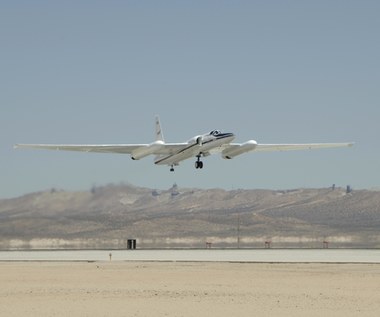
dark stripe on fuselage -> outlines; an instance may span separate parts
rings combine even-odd
[[[158,164],[174,156],[182,153],[194,147],[194,146],[198,146],[199,144],[195,142],[195,143],[188,146],[175,153],[162,158],[156,161],[155,160],[155,164]],[[204,142],[203,141],[201,146],[205,144],[229,137],[233,136],[233,133],[225,133],[214,137],[216,138]]]
[[[198,143],[194,143],[187,147],[177,152],[175,152],[175,153],[162,158],[162,159],[155,161],[155,165],[156,164],[162,163],[161,162],[166,160],[173,156],[177,155],[185,151],[190,149],[195,146],[196,146],[200,145]]]

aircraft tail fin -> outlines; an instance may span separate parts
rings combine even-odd
[[[164,138],[163,133],[161,127],[160,120],[158,115],[156,115],[155,120],[155,140],[158,141],[163,141],[164,143]]]

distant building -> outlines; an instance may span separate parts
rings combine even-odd
[[[175,182],[170,190],[171,191],[171,195],[172,197],[176,196],[180,194],[178,190],[178,186]]]
[[[152,196],[154,196],[155,197],[160,195],[160,192],[155,189],[155,190],[152,191]]]

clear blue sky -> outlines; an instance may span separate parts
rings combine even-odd
[[[123,182],[154,188],[168,188],[175,182],[182,187],[219,188],[284,188],[342,186],[349,184],[355,188],[380,187],[380,123],[380,40],[380,1],[1,1],[0,6],[0,198],[12,197],[53,187],[69,190],[90,189],[93,184],[100,185]],[[139,161],[131,161],[130,156],[12,149],[14,143],[147,143],[153,141],[155,113],[160,115],[166,142],[182,142],[195,135],[217,129],[235,133],[237,142],[254,139],[261,143],[320,142],[356,141],[355,148],[297,152],[249,153],[228,161],[216,156],[204,158],[204,170],[195,170],[193,160],[184,162],[171,174],[167,166],[154,166],[151,156]]]

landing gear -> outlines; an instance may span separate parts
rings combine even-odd
[[[203,163],[200,159],[201,155],[200,153],[198,156],[197,154],[197,161],[195,163],[195,168],[198,169],[202,169],[203,167]]]
[[[174,165],[171,165],[170,170],[170,172],[174,172]]]

